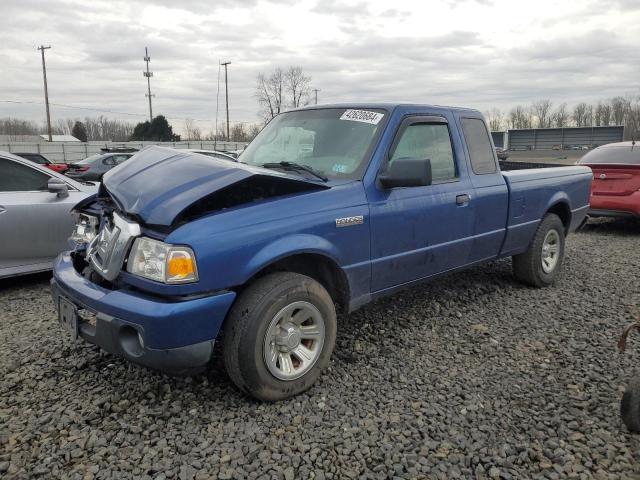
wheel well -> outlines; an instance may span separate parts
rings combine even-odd
[[[567,233],[569,229],[571,221],[571,212],[569,207],[567,203],[563,202],[558,202],[551,207],[546,213],[553,213],[557,215],[561,220],[565,228],[565,233]]]
[[[345,273],[332,259],[320,254],[297,254],[279,260],[265,267],[244,284],[248,285],[256,279],[271,273],[284,271],[302,274],[310,277],[319,282],[327,291],[330,295],[340,311],[344,312],[348,311],[350,296],[349,284]]]

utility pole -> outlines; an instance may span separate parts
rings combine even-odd
[[[227,66],[232,62],[228,61],[227,62],[223,62],[222,64],[225,68],[225,84],[226,106],[226,112],[227,134],[227,141],[230,141],[230,135],[229,112],[229,107],[228,84]]]
[[[149,100],[149,107],[150,123],[153,119],[152,110],[152,101],[151,97],[153,96],[150,89],[150,78],[154,73],[149,70],[149,66],[150,58],[148,54],[148,49],[149,48],[145,47],[145,55],[144,60],[146,63],[146,72],[143,72],[143,76],[147,77],[148,87],[148,93],[144,95],[147,96]]]
[[[314,89],[313,89],[315,96],[315,103],[317,106],[318,102],[318,92],[322,90],[316,88]]]
[[[36,49],[41,50],[42,59],[42,63],[44,83],[45,100],[47,121],[48,137],[49,142],[52,142],[52,133],[50,115],[48,95],[48,90],[46,73],[45,54],[44,50],[52,48],[49,46],[45,47],[42,45]]]

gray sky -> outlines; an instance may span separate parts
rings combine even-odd
[[[103,113],[107,116],[140,121],[148,112],[143,58],[145,45],[150,50],[155,114],[165,114],[179,132],[186,117],[195,118],[204,132],[210,131],[215,120],[218,60],[229,60],[230,122],[257,122],[257,105],[254,96],[255,76],[279,66],[300,65],[312,77],[320,102],[401,101],[503,109],[542,98],[571,104],[628,94],[640,95],[640,0],[531,1],[527,0],[351,1],[325,0],[216,0],[102,1],[2,0],[0,4],[0,117],[12,116],[44,122],[42,74],[38,44],[52,45],[46,54],[51,103],[134,114],[130,115]],[[98,112],[52,106],[52,118],[98,116]],[[220,119],[224,112],[224,91],[221,83]]]

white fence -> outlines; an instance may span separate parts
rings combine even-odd
[[[93,154],[100,153],[102,148],[109,147],[131,147],[139,149],[151,145],[158,145],[180,149],[190,148],[195,149],[229,151],[242,149],[246,144],[242,142],[204,141],[182,141],[180,142],[58,142],[53,143],[19,142],[0,142],[0,151],[5,151],[13,153],[40,153],[50,160],[55,163],[67,163],[81,160]]]

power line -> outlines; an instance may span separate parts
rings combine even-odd
[[[141,117],[146,117],[146,114],[126,112],[116,111],[107,109],[103,109],[91,107],[84,107],[50,102],[50,105],[62,108],[76,109],[80,110],[91,111],[102,113],[110,113],[116,115],[121,115]],[[0,100],[0,103],[23,104],[43,105],[43,101],[13,100]],[[212,119],[207,119],[193,118],[189,116],[183,117],[167,116],[166,119],[177,120],[185,120],[190,119],[199,122],[212,122]],[[259,122],[257,121],[236,121],[237,124],[254,124]]]
[[[48,135],[49,142],[52,142],[52,132],[50,114],[49,108],[48,93],[47,79],[46,75],[45,54],[45,50],[51,48],[51,46],[46,46],[42,45],[36,49],[41,50],[44,85],[45,100]]]
[[[105,109],[101,109],[89,107],[85,107],[56,103],[51,102],[50,105],[65,108],[84,110],[99,112],[104,113],[110,113],[120,115],[136,116],[141,117],[146,117],[146,114],[130,113],[126,112],[122,112]],[[7,100],[0,100],[0,103],[28,104],[37,104],[41,106],[42,102],[36,101],[29,101]]]

